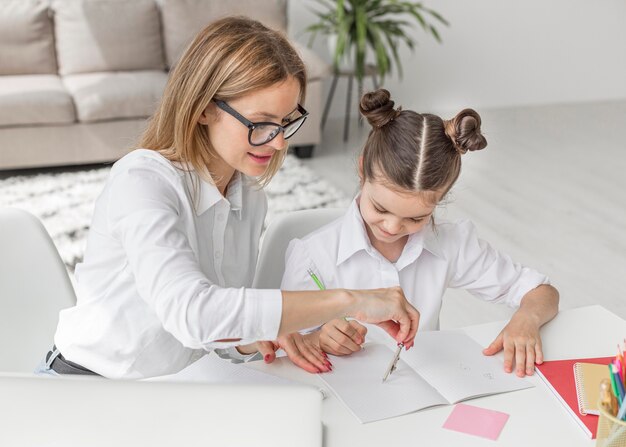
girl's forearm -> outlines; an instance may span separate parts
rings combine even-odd
[[[558,290],[552,286],[543,284],[525,294],[521,301],[520,307],[517,312],[522,314],[528,318],[532,318],[537,324],[540,327],[555,317],[558,312],[559,296]]]

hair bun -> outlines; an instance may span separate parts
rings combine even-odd
[[[360,102],[359,109],[361,113],[368,121],[371,126],[375,128],[381,128],[387,124],[399,115],[401,109],[394,109],[394,101],[391,99],[389,91],[381,88],[375,91],[364,94]]]
[[[472,109],[465,109],[460,112],[451,120],[444,121],[444,129],[446,134],[451,140],[458,153],[463,154],[469,151],[481,150],[487,146],[487,142],[480,129],[481,123],[481,119],[478,113]]]

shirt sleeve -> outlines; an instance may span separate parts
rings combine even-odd
[[[299,239],[293,239],[289,244],[285,256],[285,269],[281,284],[281,289],[288,291],[319,290],[319,288],[308,272],[309,269],[315,274],[325,287],[324,279],[320,271],[310,256],[304,242]],[[302,334],[313,332],[321,327],[321,325],[316,326],[298,331]]]
[[[509,256],[499,252],[477,236],[476,230],[473,224],[467,220],[456,224],[455,233],[452,237],[455,243],[455,249],[452,255],[453,273],[449,287],[466,289],[475,296],[486,301],[505,303],[512,307],[517,307],[526,293],[540,285],[549,283],[548,277],[534,270],[514,262]]]
[[[250,361],[257,360],[261,360],[261,355],[258,351],[254,353],[248,354],[242,354],[234,347],[230,347],[225,349],[215,349],[215,353],[221,358],[231,360],[232,363],[246,363]]]
[[[211,349],[249,343],[258,340],[272,340],[277,336],[282,310],[282,296],[279,290],[259,290],[243,288],[224,288],[212,283],[203,273],[190,244],[182,216],[184,210],[171,179],[146,167],[120,172],[111,183],[107,207],[107,220],[111,233],[122,245],[126,254],[127,267],[134,276],[138,294],[149,306],[163,325],[164,329],[174,335],[184,346],[194,349]],[[240,341],[218,342],[226,339],[241,339]]]
[[[307,272],[307,269],[317,272],[315,265],[306,252],[304,244],[300,239],[293,239],[288,245],[285,257],[285,271],[282,279],[281,286],[281,290],[317,290],[317,286]],[[247,354],[242,354],[234,347],[226,349],[215,349],[216,354],[224,359],[229,359],[234,363],[243,363],[260,358],[259,353]],[[321,326],[317,326],[302,330],[299,332],[304,334],[318,330]],[[315,273],[320,278],[320,273]]]

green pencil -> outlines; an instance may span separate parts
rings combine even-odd
[[[307,269],[307,273],[309,274],[320,290],[325,290],[325,288],[324,286],[316,275],[311,269]]]
[[[613,366],[614,365],[610,364],[608,366],[609,370],[609,374],[611,381],[611,385],[613,393],[616,397],[618,401],[618,405],[621,406],[622,402],[622,400],[619,392],[618,389],[616,381],[617,380],[614,373],[613,372]]]
[[[320,290],[326,290],[324,285],[323,284],[319,279],[312,269],[308,268],[310,269],[307,269],[307,272],[311,277],[317,286]],[[346,321],[350,321],[344,316],[343,319]]]

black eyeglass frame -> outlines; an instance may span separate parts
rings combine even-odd
[[[285,128],[299,121],[302,121],[291,135],[284,137],[288,139],[294,135],[299,130],[309,114],[304,107],[297,103],[297,111],[302,115],[284,125],[272,122],[252,122],[239,113],[224,101],[220,100],[214,100],[214,101],[218,107],[235,118],[243,124],[249,129],[248,136],[248,141],[251,146],[261,146],[273,140],[282,131],[285,136]],[[252,143],[252,132],[258,127],[263,126],[269,126],[267,125],[275,126],[279,129],[274,136],[261,143]]]

